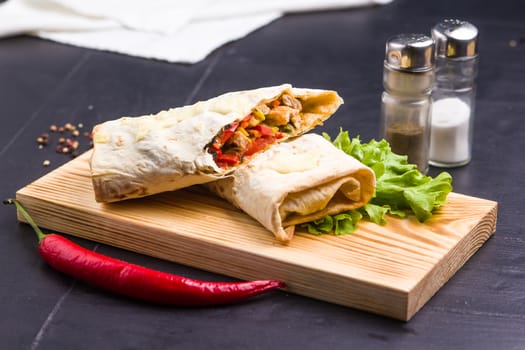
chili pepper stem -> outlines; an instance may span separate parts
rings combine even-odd
[[[31,226],[34,230],[37,235],[39,243],[43,240],[46,236],[39,227],[38,227],[29,214],[22,205],[17,199],[10,198],[3,201],[4,204],[14,204],[19,211]]]

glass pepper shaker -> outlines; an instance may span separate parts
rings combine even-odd
[[[431,94],[434,82],[434,53],[435,47],[433,39],[423,34],[401,34],[387,40],[383,73],[383,81],[384,91],[382,95],[381,116],[381,136],[388,141],[394,153],[408,156],[408,162],[416,165],[422,173],[428,172],[428,157],[430,136],[431,110]]]
[[[430,144],[429,163],[434,166],[447,167],[454,167],[467,164],[471,161],[474,110],[475,104],[475,81],[478,70],[478,29],[473,25],[464,21],[454,19],[441,21],[432,28],[431,33],[436,45],[436,80],[433,92],[432,127]]]

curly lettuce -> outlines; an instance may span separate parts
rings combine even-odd
[[[446,202],[446,197],[452,190],[452,176],[446,172],[442,172],[433,178],[425,175],[418,170],[416,165],[408,163],[407,156],[400,155],[393,153],[389,144],[386,140],[377,141],[373,140],[367,143],[362,143],[359,136],[351,138],[347,131],[341,130],[333,141],[328,134],[323,133],[324,137],[344,152],[358,160],[372,169],[376,176],[376,188],[374,196],[366,205],[359,209],[346,212],[300,225],[307,228],[308,232],[316,235],[330,233],[338,235],[353,233],[356,229],[360,220],[366,219],[380,225],[387,224],[386,216],[390,215],[403,218],[410,214],[414,214],[420,222],[424,222],[431,217],[433,212]]]

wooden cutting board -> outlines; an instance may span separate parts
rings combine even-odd
[[[497,202],[451,193],[446,203],[426,224],[419,223],[415,218],[403,219],[388,218],[388,225],[382,226],[363,221],[355,233],[343,236],[314,236],[298,230],[292,241],[286,245],[280,243],[257,222],[222,200],[197,187],[119,203],[104,205],[95,202],[89,171],[89,151],[19,190],[16,195],[41,227],[214,272],[245,280],[270,278],[285,280],[287,291],[408,321],[496,230]]]

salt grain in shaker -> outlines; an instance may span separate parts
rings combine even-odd
[[[383,74],[384,91],[382,95],[381,116],[381,134],[389,143],[394,153],[408,156],[408,163],[416,164],[421,172],[426,173],[428,169],[428,158],[430,134],[431,94],[434,81],[434,53],[435,47],[433,39],[421,34],[401,34],[387,40]]]
[[[478,53],[478,29],[468,22],[457,20],[445,20],[432,27],[432,36],[436,44],[436,77],[435,86],[432,95],[433,101],[429,161],[431,165],[443,167],[454,167],[467,164],[471,161],[473,123],[475,100],[475,80],[477,75]]]

